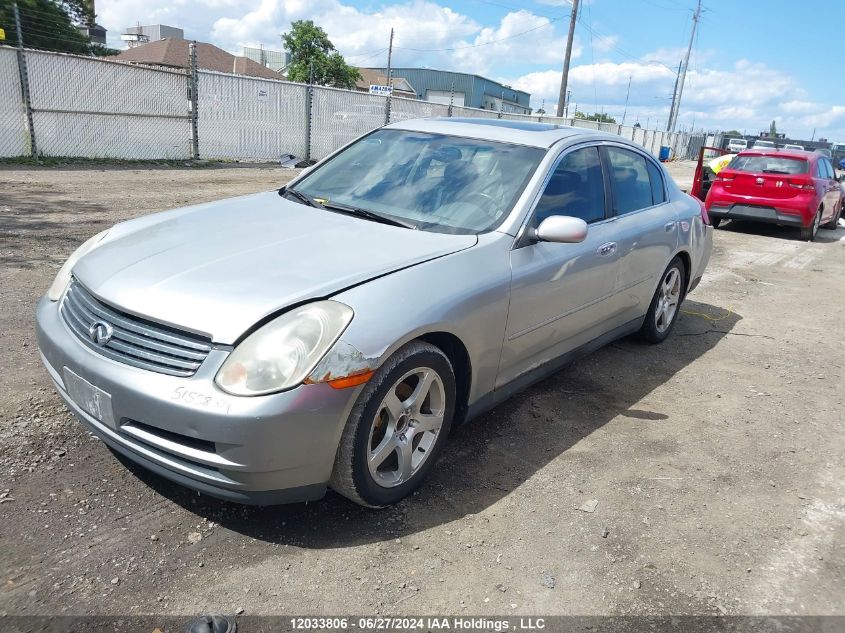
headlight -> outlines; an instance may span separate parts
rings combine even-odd
[[[310,373],[341,335],[351,321],[354,313],[350,307],[334,301],[320,301],[294,309],[263,326],[240,343],[225,361],[215,377],[216,384],[227,393],[238,396],[256,396],[285,390],[299,385]]]
[[[76,249],[66,261],[59,271],[47,293],[48,299],[52,301],[58,301],[69,284],[72,269],[76,262],[93,249],[107,235],[108,229],[93,236]]]

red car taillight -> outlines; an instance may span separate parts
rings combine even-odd
[[[812,180],[800,180],[792,179],[789,181],[789,185],[794,188],[801,190],[811,191],[815,190],[815,186]]]

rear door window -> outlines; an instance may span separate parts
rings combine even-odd
[[[826,174],[825,177],[829,179],[833,179],[835,177],[832,165],[828,160],[823,158],[818,162],[822,163]]]
[[[646,165],[648,170],[650,180],[652,196],[652,204],[657,205],[665,202],[665,190],[663,176],[659,168],[652,161],[646,161]]]
[[[625,149],[614,147],[607,147],[607,154],[610,165],[610,178],[613,195],[614,211],[618,216],[653,206],[653,191],[646,158],[634,152]]]
[[[589,223],[605,219],[605,193],[602,167],[597,147],[588,147],[575,150],[564,156],[554,170],[535,211],[535,227],[548,217],[554,215],[570,216],[580,218]]]

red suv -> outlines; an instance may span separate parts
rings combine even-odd
[[[799,227],[802,240],[813,241],[820,226],[835,229],[843,209],[843,193],[829,158],[819,153],[803,151],[770,149],[743,150],[717,176],[708,193],[705,204],[714,227],[718,227],[723,219],[739,219]]]

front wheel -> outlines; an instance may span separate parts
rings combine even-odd
[[[351,413],[341,438],[330,483],[334,490],[355,502],[368,507],[381,507],[398,502],[418,488],[431,469],[448,435],[455,407],[455,375],[449,359],[439,348],[421,341],[413,341],[400,349],[376,372],[360,395]]]
[[[666,269],[656,290],[640,331],[640,337],[651,343],[661,343],[668,337],[676,322],[684,292],[685,267],[683,262],[679,257],[675,257]]]
[[[801,227],[800,232],[800,238],[804,241],[814,241],[817,235],[820,225],[822,213],[822,207],[819,207],[809,227]]]

